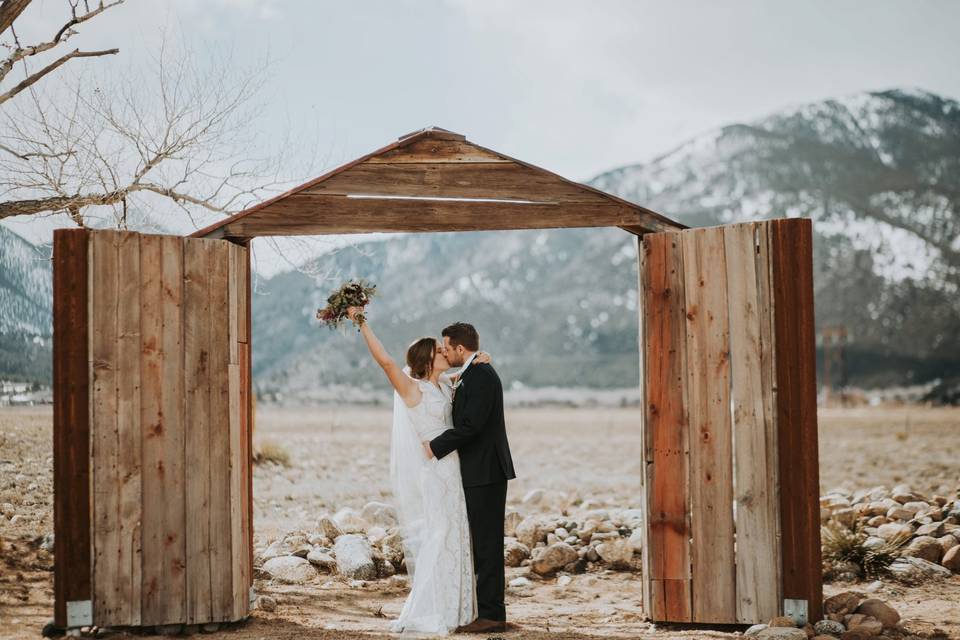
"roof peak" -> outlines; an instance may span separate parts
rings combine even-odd
[[[464,135],[433,125],[435,126],[426,127],[398,137],[398,141],[407,141],[416,138],[423,137],[427,137],[450,140],[465,141],[466,137]]]

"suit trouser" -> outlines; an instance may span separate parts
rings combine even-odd
[[[504,600],[505,588],[504,547],[504,527],[507,480],[497,483],[474,487],[465,487],[465,497],[471,536],[477,587],[478,615],[482,618],[498,621],[506,621],[506,616]]]

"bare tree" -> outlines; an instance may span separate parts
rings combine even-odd
[[[269,64],[242,69],[228,56],[193,51],[182,42],[171,45],[167,37],[148,63],[119,68],[115,63],[99,74],[88,68],[62,73],[56,82],[33,86],[50,65],[2,95],[11,94],[0,112],[0,219],[12,216],[67,214],[81,227],[106,214],[113,219],[94,226],[143,227],[146,220],[155,222],[179,212],[186,215],[195,228],[215,217],[235,212],[277,191],[283,183],[279,178],[283,152],[265,152],[258,158],[251,125],[261,113],[262,105],[257,102]],[[70,2],[74,26],[122,2],[102,3],[90,12],[77,14],[76,0]],[[62,27],[51,43],[62,42],[71,35],[72,26]],[[18,46],[10,58],[26,63],[26,49]],[[51,64],[63,64],[70,57],[63,56]]]

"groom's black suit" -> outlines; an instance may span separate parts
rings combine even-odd
[[[506,620],[504,601],[505,579],[503,549],[504,524],[507,481],[515,477],[505,426],[502,385],[493,367],[488,364],[473,363],[463,373],[454,397],[453,410],[453,426],[429,442],[433,453],[439,460],[454,450],[458,451],[471,532],[477,587],[478,613],[480,618],[499,621]]]

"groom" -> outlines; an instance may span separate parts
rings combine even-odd
[[[440,459],[455,450],[459,453],[461,472],[471,533],[477,586],[478,619],[458,631],[476,633],[506,630],[504,555],[504,525],[507,481],[515,477],[505,426],[502,385],[492,365],[472,362],[479,348],[479,334],[472,325],[458,322],[442,330],[444,355],[451,365],[462,367],[453,402],[453,427],[424,445],[427,453]]]

